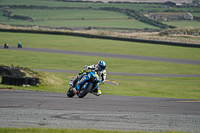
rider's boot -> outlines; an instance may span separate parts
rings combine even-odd
[[[97,94],[97,96],[101,96],[101,91],[98,87]]]
[[[95,90],[97,91],[94,91],[91,93],[97,96],[101,96],[101,91],[99,87]]]

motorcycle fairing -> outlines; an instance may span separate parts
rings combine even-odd
[[[85,89],[88,84],[89,83],[93,85],[93,83],[91,82],[85,82],[91,80],[91,78],[94,79],[92,78],[96,78],[96,81],[98,81],[97,85],[99,85],[101,80],[99,76],[98,77],[97,73],[90,72],[88,75],[85,75],[79,79],[77,86],[76,85],[77,90],[80,90],[80,88],[84,83],[83,89],[84,87]]]
[[[81,85],[85,83],[88,79],[88,77],[89,76],[85,75],[83,77],[79,79],[77,86],[76,85],[77,90],[80,90]]]

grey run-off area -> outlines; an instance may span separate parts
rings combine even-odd
[[[97,97],[91,94],[87,95],[85,98],[81,99],[75,96],[74,98],[68,98],[65,93],[56,93],[33,91],[9,90],[0,90],[0,127],[38,127],[61,128],[75,128],[86,129],[90,128],[94,129],[113,130],[122,130],[126,131],[131,130],[138,131],[177,131],[196,132],[200,132],[200,102],[194,100],[188,99],[162,98],[141,97],[125,96],[102,95],[101,97]]]

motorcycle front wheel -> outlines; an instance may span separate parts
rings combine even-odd
[[[81,98],[85,97],[90,91],[92,89],[92,85],[89,83],[86,88],[87,89],[83,89],[82,86],[78,94],[78,97]]]

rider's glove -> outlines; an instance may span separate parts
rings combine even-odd
[[[87,70],[88,69],[86,64],[84,67],[84,70]]]
[[[84,71],[87,72],[88,72],[88,66],[86,64],[84,67]]]

